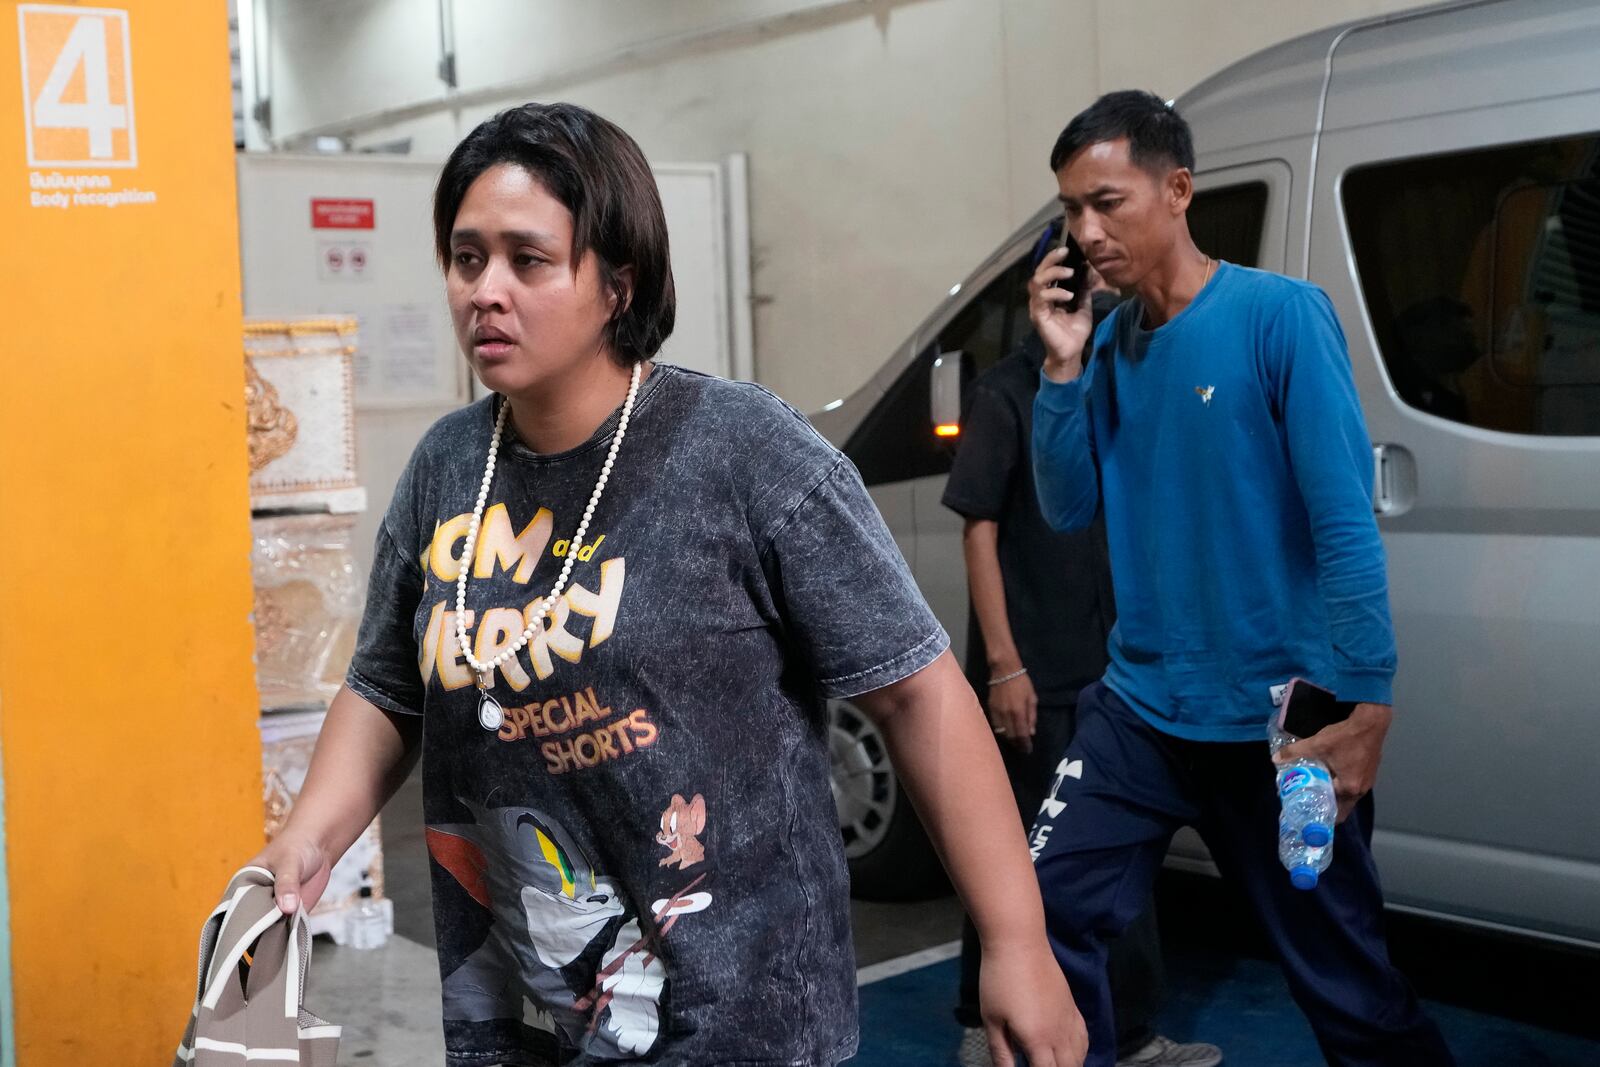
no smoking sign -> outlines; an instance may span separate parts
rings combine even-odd
[[[370,242],[360,241],[321,241],[317,247],[317,267],[319,279],[325,281],[337,281],[358,282],[367,280],[370,276]]]

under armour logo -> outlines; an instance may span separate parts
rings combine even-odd
[[[1083,772],[1083,760],[1070,760],[1063,758],[1056,770],[1056,774],[1050,790],[1041,806],[1040,813],[1052,819],[1060,815],[1067,806],[1066,802],[1058,799],[1058,793],[1066,778],[1081,779]]]
[[[1215,386],[1203,386],[1205,387],[1196,386],[1195,391],[1200,397],[1207,407],[1212,402]]]

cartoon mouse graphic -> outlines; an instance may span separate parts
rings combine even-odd
[[[657,842],[671,851],[660,861],[659,866],[677,865],[682,870],[703,861],[705,857],[704,847],[696,837],[705,831],[706,823],[706,810],[703,796],[696,793],[691,801],[687,801],[680,795],[674,794],[668,807],[661,815],[661,831],[656,837]]]

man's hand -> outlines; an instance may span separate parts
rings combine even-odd
[[[1082,373],[1084,348],[1093,330],[1092,302],[1089,296],[1097,280],[1091,268],[1085,266],[1083,279],[1075,279],[1071,269],[1060,265],[1066,254],[1066,249],[1057,248],[1044,256],[1028,285],[1030,318],[1047,351],[1043,371],[1053,381],[1065,383],[1076,379]],[[1079,290],[1083,293],[1077,310],[1069,313],[1063,305]],[[1068,288],[1053,288],[1052,282],[1063,280]]]
[[[1299,759],[1315,759],[1325,764],[1331,773],[1338,802],[1338,822],[1342,823],[1361,799],[1374,787],[1381,759],[1382,749],[1393,715],[1392,706],[1365,703],[1357,705],[1345,721],[1325,727],[1310,738],[1299,741],[1280,750],[1273,759],[1280,764]]]
[[[1081,1067],[1087,1051],[1087,1029],[1042,931],[1036,940],[1010,947],[983,947],[980,981],[981,1009],[995,1067],[1015,1067],[1015,1051],[1026,1056],[1029,1067]]]
[[[987,710],[996,734],[1025,753],[1031,753],[1037,721],[1037,700],[1036,691],[1028,675],[1024,674],[1011,680],[989,688]],[[996,672],[1000,677],[1012,673],[1016,668]]]

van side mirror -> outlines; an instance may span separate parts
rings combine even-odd
[[[936,352],[930,371],[930,418],[935,437],[954,443],[961,430],[961,400],[964,352]]]

